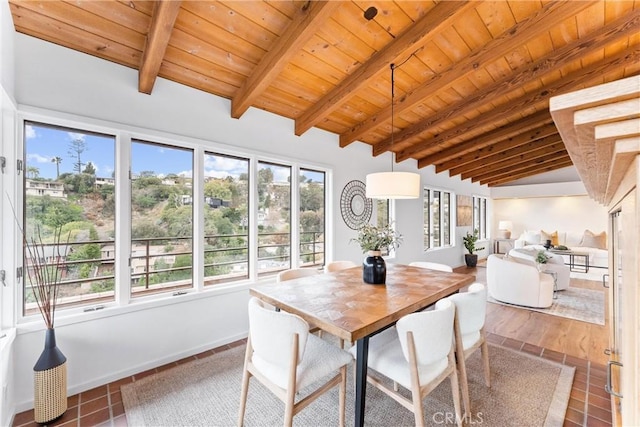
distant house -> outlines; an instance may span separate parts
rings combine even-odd
[[[64,190],[64,186],[63,183],[55,181],[43,181],[30,179],[26,179],[26,183],[25,192],[27,196],[48,196],[58,198],[66,198],[66,194]]]
[[[113,178],[96,177],[95,180],[95,187],[98,188],[102,187],[106,185],[113,186],[115,186],[115,179]]]
[[[211,197],[205,197],[205,202],[210,208],[216,209],[222,207],[228,207],[230,203],[219,198]],[[182,205],[192,205],[192,195],[183,195],[179,197]]]

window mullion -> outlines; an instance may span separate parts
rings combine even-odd
[[[115,300],[118,305],[126,305],[130,302],[131,272],[131,202],[131,135],[127,133],[120,133],[116,138],[116,158],[115,167],[116,187],[115,202],[116,206],[115,249]]]
[[[204,290],[204,238],[205,234],[204,217],[204,149],[200,147],[194,150],[193,179],[193,209],[192,213],[193,217],[192,242],[192,277],[194,290],[199,291]]]
[[[249,210],[248,214],[249,218],[249,254],[249,276],[250,280],[254,281],[258,279],[258,208],[259,204],[258,199],[258,172],[259,164],[258,160],[255,156],[250,159],[249,174]]]
[[[291,165],[291,173],[290,208],[290,240],[291,262],[292,267],[299,267],[301,262],[300,257],[300,223],[299,219],[300,213],[300,204],[299,199],[300,188],[299,177],[300,171],[297,165]]]

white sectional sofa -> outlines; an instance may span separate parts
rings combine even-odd
[[[529,230],[521,234],[519,238],[515,240],[514,248],[544,250],[544,245],[547,240],[551,240],[554,246],[562,245],[573,251],[589,254],[589,266],[601,269],[600,274],[604,274],[608,266],[608,256],[606,232],[594,233],[589,230],[585,230],[582,232],[571,232],[557,231],[549,232],[542,230]],[[566,264],[569,263],[568,255],[562,255]]]

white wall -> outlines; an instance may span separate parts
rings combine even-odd
[[[524,230],[544,230],[548,232],[558,231],[563,232],[576,232],[581,233],[588,229],[596,233],[607,231],[608,217],[607,210],[589,197],[585,196],[563,196],[518,198],[508,199],[498,199],[493,201],[494,211],[494,226],[501,220],[509,220],[513,222],[512,238],[518,238]]]
[[[13,152],[11,148],[14,135],[15,104],[14,99],[14,29],[7,0],[0,0],[0,155],[10,159]],[[15,332],[12,328],[13,324],[13,307],[14,293],[12,287],[0,285],[0,425],[10,425],[15,408],[15,387],[13,367],[14,363],[14,344]],[[0,184],[0,269],[11,273],[11,263],[6,262],[9,254],[13,253],[11,242],[14,234],[11,218],[7,211],[7,199],[4,193],[13,187],[15,168],[11,162],[7,162]]]
[[[0,84],[10,98],[14,98],[14,36],[15,32],[9,5],[7,0],[0,0]]]
[[[16,96],[19,110],[28,110],[85,120],[108,121],[109,125],[130,126],[207,140],[212,147],[231,146],[263,152],[333,168],[332,186],[333,194],[329,233],[335,243],[328,251],[336,259],[349,259],[359,262],[363,256],[358,246],[348,241],[356,234],[343,223],[339,210],[340,193],[345,184],[354,179],[364,181],[367,173],[389,169],[389,156],[372,157],[370,147],[356,142],[344,149],[339,148],[338,136],[313,128],[300,137],[295,137],[293,121],[251,108],[240,120],[231,119],[229,101],[158,78],[151,96],[137,93],[137,71],[16,33]],[[247,330],[246,308],[248,285],[221,294],[213,293],[197,297],[189,296],[180,304],[135,304],[124,309],[106,309],[92,316],[85,314],[79,319],[59,319],[56,327],[58,344],[68,359],[70,393],[75,393],[138,371],[174,360],[196,352],[235,340],[245,335]],[[422,248],[422,200],[397,201],[397,228],[406,237],[397,254],[397,261],[406,262],[417,259],[430,259],[462,266],[464,248],[458,233],[455,248],[424,254]],[[34,325],[19,325],[16,341],[17,362],[15,368],[17,383],[16,397],[19,411],[32,406],[32,366],[42,348],[44,332]],[[432,168],[419,170],[424,185],[432,185],[461,194],[488,196],[488,188],[435,174]],[[396,170],[415,170],[415,161],[407,161],[397,166]],[[458,229],[463,235],[467,229]]]

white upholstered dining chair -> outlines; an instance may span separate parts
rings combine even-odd
[[[454,322],[455,306],[450,300],[440,300],[433,311],[425,311],[407,315],[398,320],[395,329],[390,329],[370,338],[368,356],[368,368],[394,381],[411,392],[410,400],[397,391],[388,387],[382,379],[373,375],[367,375],[368,382],[414,413],[416,426],[424,426],[423,405],[422,400],[444,380],[450,378],[457,424],[461,427],[462,421],[458,379],[454,353]],[[352,354],[357,354],[355,346],[350,349]],[[392,333],[397,329],[397,334]]]
[[[341,261],[335,261],[327,263],[324,268],[325,273],[330,272],[338,271],[354,267],[358,266],[357,265],[357,264],[351,261],[347,260],[343,260]]]
[[[422,261],[415,261],[408,264],[411,266],[413,266],[417,267],[430,269],[447,272],[453,272],[453,268],[445,264],[432,262]]]
[[[279,282],[296,279],[298,278],[311,276],[316,275],[320,273],[316,268],[293,268],[278,272],[276,279],[276,281]]]
[[[480,283],[470,285],[467,292],[461,292],[450,296],[444,299],[453,302],[456,309],[454,325],[456,357],[464,404],[467,415],[471,415],[466,364],[466,359],[480,347],[483,364],[485,385],[490,388],[490,373],[488,347],[485,336],[484,327],[486,315],[487,293],[485,285]]]
[[[243,425],[247,401],[250,377],[254,377],[263,384],[281,400],[285,403],[284,426],[291,426],[295,415],[324,393],[339,384],[339,425],[344,427],[345,413],[346,379],[347,365],[353,361],[351,354],[309,333],[309,326],[305,320],[294,314],[266,309],[256,297],[249,300],[249,332],[243,372],[240,406],[238,420],[238,427]],[[319,386],[296,403],[296,396],[299,391],[315,384]],[[336,372],[327,382],[318,382]]]

